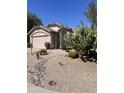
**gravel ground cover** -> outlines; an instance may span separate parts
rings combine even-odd
[[[41,56],[41,57],[38,61],[35,54],[35,51],[37,50],[33,50],[33,55],[30,54],[30,49],[28,49],[27,58],[28,70],[27,74],[28,82],[29,82],[35,85],[35,86],[42,87],[46,89],[56,91],[60,93],[97,93],[97,64],[93,62],[88,62],[86,63],[84,62],[79,58],[74,59],[67,57],[67,52],[64,51],[60,49],[54,50],[48,50],[49,54],[47,55]]]

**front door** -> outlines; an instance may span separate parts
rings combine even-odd
[[[58,49],[59,47],[60,40],[59,37],[59,33],[55,33],[55,48]]]
[[[52,48],[57,49],[59,48],[60,44],[60,40],[59,33],[55,32],[52,32],[51,35],[51,42]]]

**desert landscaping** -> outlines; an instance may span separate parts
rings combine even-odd
[[[36,54],[37,49],[33,49],[33,53],[31,55],[31,50],[29,47],[27,50],[27,63],[28,61],[27,70],[27,78],[29,86],[30,84],[34,86],[34,88],[39,87],[37,88],[42,88],[58,92],[59,93],[96,93],[97,89],[96,90],[97,84],[97,64],[94,62],[84,62],[79,58],[74,59],[67,56],[67,52],[63,51],[65,50],[58,49],[52,50],[48,50],[48,54],[46,55],[42,55],[38,60]],[[41,91],[37,92],[38,93]],[[50,93],[52,93],[51,91]]]
[[[48,0],[52,3],[48,3],[46,0],[40,1],[35,0],[37,1],[28,1],[30,2],[28,7],[27,16],[27,87],[28,93],[97,93],[97,5],[96,1],[88,0],[70,0],[72,1],[66,0],[62,0],[61,4],[60,6],[60,1],[54,1]],[[45,7],[42,6],[47,6]],[[42,11],[47,11],[45,12]]]

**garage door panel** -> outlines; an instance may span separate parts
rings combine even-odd
[[[33,47],[36,48],[45,48],[45,44],[44,46],[45,42],[51,42],[51,36],[47,36],[45,37],[34,37],[33,40]]]

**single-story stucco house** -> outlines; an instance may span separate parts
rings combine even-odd
[[[45,48],[45,42],[47,42],[51,43],[51,47],[55,49],[61,48],[60,47],[60,39],[59,32],[61,25],[56,23],[50,23],[52,24],[48,24],[48,26],[44,26],[38,25],[40,26],[35,26],[29,31],[27,35],[28,35],[31,45],[32,43],[33,48]],[[70,29],[67,29],[68,32]]]

